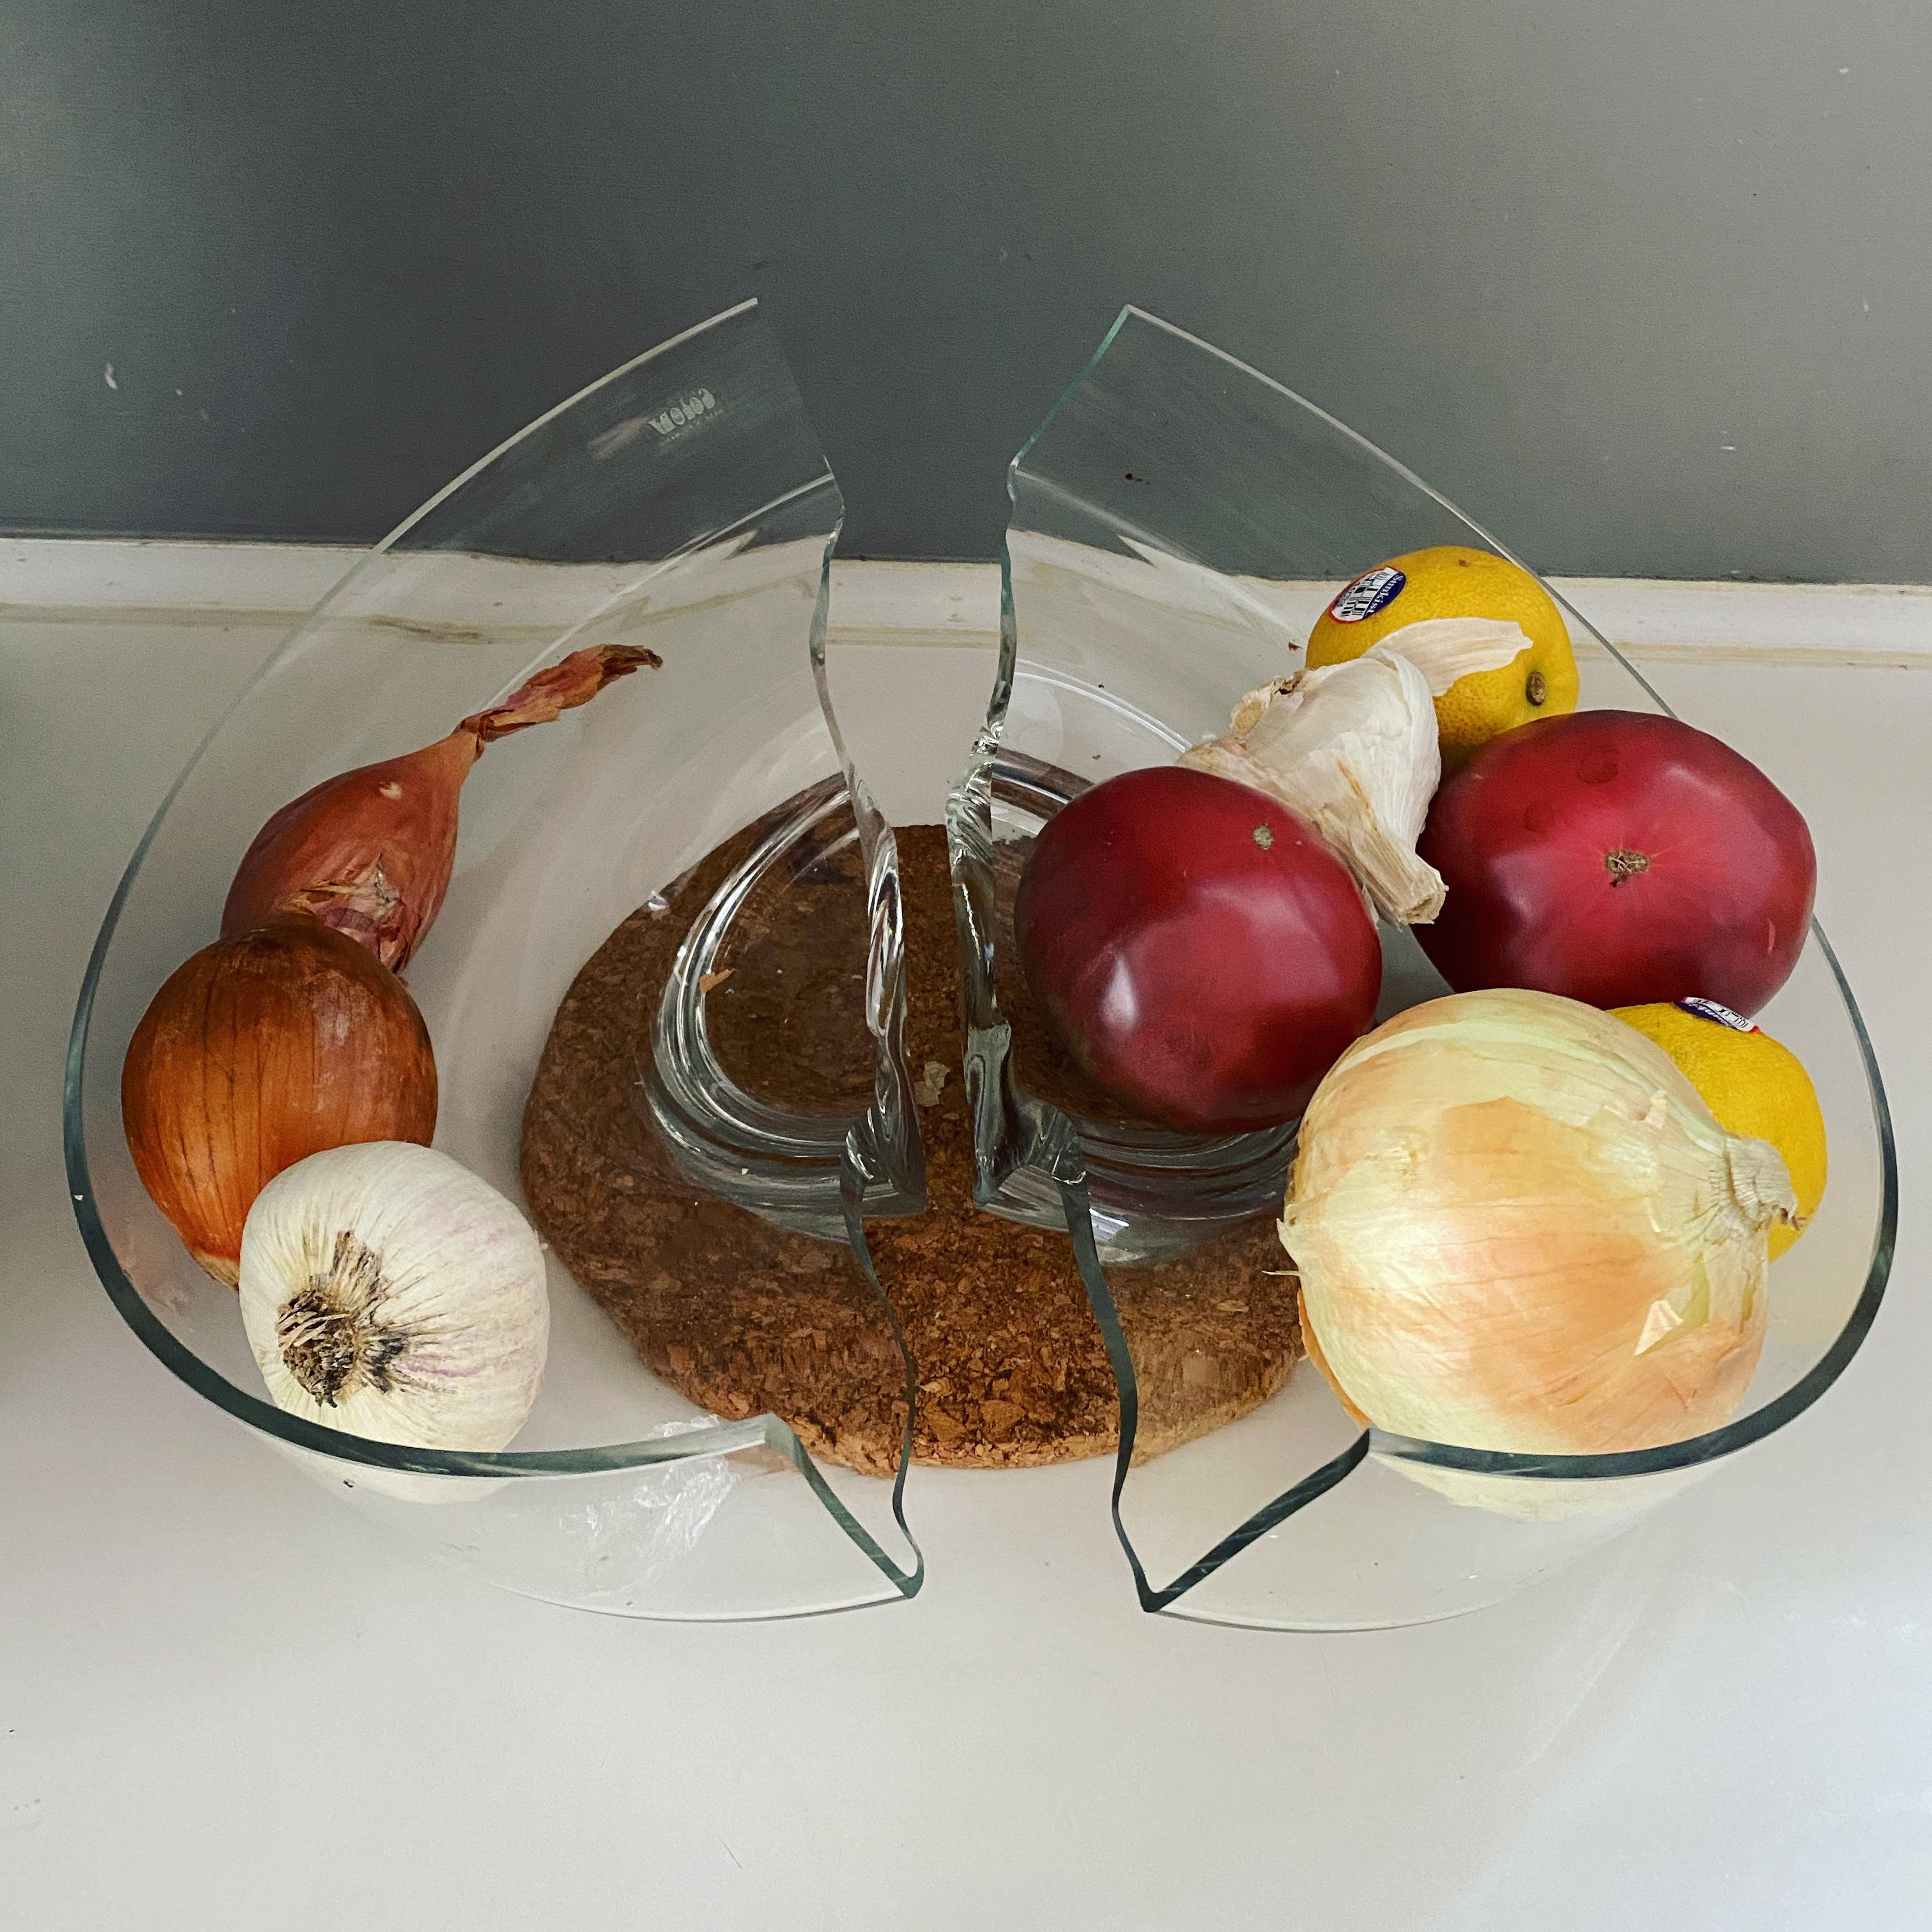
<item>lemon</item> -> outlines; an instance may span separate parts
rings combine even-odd
[[[1789,1248],[1822,1200],[1828,1173],[1826,1129],[1814,1087],[1800,1060],[1786,1047],[1714,1002],[1640,1005],[1614,1010],[1614,1015],[1657,1042],[1681,1069],[1727,1132],[1760,1138],[1773,1145],[1785,1161],[1798,1202],[1800,1227],[1773,1226],[1768,1240],[1773,1259]]]
[[[1534,577],[1517,565],[1487,551],[1458,546],[1439,546],[1394,556],[1351,582],[1318,620],[1309,639],[1306,662],[1310,668],[1352,660],[1388,634],[1412,622],[1437,618],[1480,617],[1515,622],[1530,640],[1528,647],[1502,668],[1465,675],[1435,700],[1444,776],[1453,774],[1484,742],[1521,724],[1575,710],[1580,688],[1576,666],[1562,613]]]

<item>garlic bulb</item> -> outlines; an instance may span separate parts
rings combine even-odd
[[[1442,879],[1414,850],[1441,770],[1436,716],[1426,679],[1411,663],[1376,646],[1356,661],[1302,672],[1260,688],[1241,700],[1227,735],[1192,747],[1178,762],[1261,790],[1308,819],[1354,874],[1373,911],[1405,925],[1433,919],[1444,897]]]
[[[1727,1136],[1670,1058],[1634,1029],[1594,1009],[1541,992],[1498,989],[1440,998],[1400,1014],[1352,1046],[1324,1078],[1305,1114],[1280,1235],[1299,1269],[1312,1353],[1350,1408],[1385,1430],[1463,1447],[1532,1453],[1604,1454],[1673,1442],[1720,1426],[1742,1402],[1764,1337],[1768,1229],[1795,1214],[1796,1201],[1782,1159],[1765,1142]]]
[[[543,1256],[534,1232],[511,1202],[449,1157],[428,1148],[394,1142],[363,1144],[316,1154],[286,1169],[262,1189],[247,1217],[241,1245],[239,1296],[248,1338],[274,1401],[290,1413],[374,1440],[436,1448],[487,1450],[502,1448],[515,1436],[532,1406],[545,1362],[549,1318]]]
[[[1516,624],[1480,619],[1437,619],[1403,626],[1354,659],[1279,679],[1246,694],[1235,709],[1228,734],[1191,748],[1178,762],[1261,789],[1310,820],[1354,874],[1372,910],[1395,924],[1431,922],[1444,902],[1443,880],[1414,850],[1442,770],[1434,700],[1461,676],[1508,664],[1529,642]]]

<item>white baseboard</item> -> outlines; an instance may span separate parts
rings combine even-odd
[[[1932,585],[1774,584],[1594,578],[1552,579],[1556,590],[1626,655],[1640,661],[1726,659],[1871,668],[1932,668]],[[362,552],[347,547],[250,542],[17,538],[0,539],[0,606],[8,615],[57,620],[292,624],[351,568]],[[834,566],[832,624],[848,641],[986,643],[998,635],[999,572],[994,565],[842,561]],[[1267,586],[1268,595],[1288,608],[1321,602],[1325,586]]]

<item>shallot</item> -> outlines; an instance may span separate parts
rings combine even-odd
[[[283,909],[303,910],[366,947],[386,966],[400,973],[436,916],[449,883],[456,848],[460,791],[486,745],[587,702],[614,679],[662,662],[653,651],[610,644],[580,650],[535,675],[503,702],[464,719],[445,737],[416,752],[337,775],[279,809],[258,831],[238,866],[223,912],[223,937],[245,933]]]

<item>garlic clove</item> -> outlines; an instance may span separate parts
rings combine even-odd
[[[1277,680],[1248,694],[1236,708],[1228,734],[1190,748],[1178,762],[1261,789],[1309,820],[1351,869],[1372,910],[1394,923],[1413,924],[1434,919],[1446,896],[1442,877],[1414,851],[1441,771],[1436,719],[1426,676],[1404,656],[1376,645],[1360,658]]]
[[[291,1414],[373,1440],[434,1448],[488,1450],[502,1448],[518,1433],[533,1404],[545,1364],[549,1317],[544,1258],[535,1234],[512,1203],[447,1156],[412,1143],[366,1142],[316,1154],[284,1170],[260,1191],[246,1220],[241,1248],[239,1294],[248,1339],[274,1401]]]

